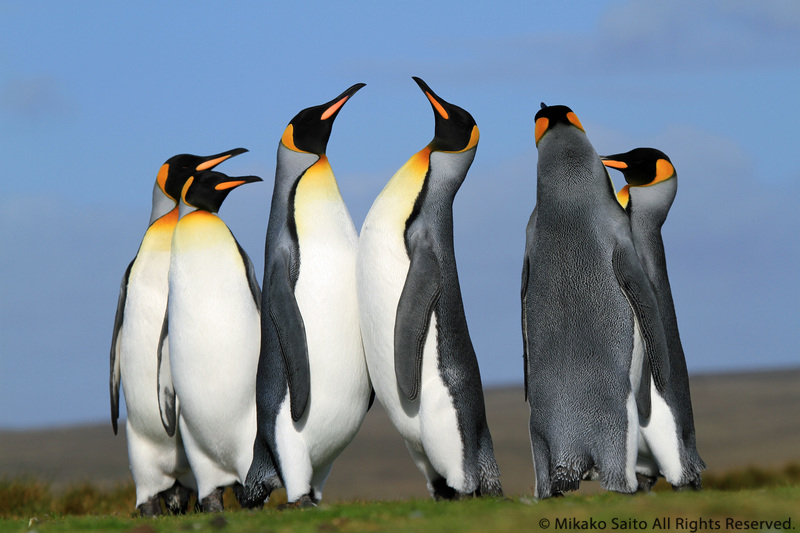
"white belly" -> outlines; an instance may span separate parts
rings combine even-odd
[[[128,415],[128,423],[155,440],[170,441],[161,425],[157,393],[157,347],[167,303],[168,282],[167,277],[170,253],[166,251],[140,252],[130,274],[124,314],[124,322],[120,334],[120,372]]]
[[[167,303],[169,250],[148,251],[140,250],[129,278],[123,325],[120,335],[120,372],[127,410],[126,434],[131,472],[136,486],[136,506],[140,505],[153,496],[171,487],[178,478],[188,487],[194,484],[179,436],[169,437],[163,427],[160,416],[157,393],[157,347]]]
[[[302,427],[301,432],[314,468],[331,462],[354,437],[366,413],[370,392],[370,384],[366,366],[360,332],[355,279],[355,263],[357,244],[355,229],[343,204],[318,221],[313,230],[307,229],[300,237],[300,270],[295,289],[295,297],[304,321],[309,359],[311,386],[307,413],[295,426]]]
[[[169,324],[169,351],[175,391],[180,405],[180,431],[191,434],[184,436],[186,451],[197,477],[200,492],[209,482],[220,486],[236,481],[243,482],[252,458],[252,450],[256,432],[255,381],[260,345],[260,318],[248,284],[244,267],[234,240],[222,231],[219,238],[205,246],[176,246],[178,239],[173,242],[173,253],[170,271]],[[197,466],[201,460],[212,473],[203,476]],[[219,479],[209,481],[208,475]]]
[[[398,304],[410,263],[401,234],[389,228],[370,225],[369,214],[360,235],[356,271],[359,309],[365,354],[371,380],[377,396],[388,413],[393,423],[406,439],[416,442],[420,442],[419,406],[402,398],[397,385],[394,363],[394,329]]]

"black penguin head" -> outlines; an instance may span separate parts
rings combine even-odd
[[[230,177],[220,172],[209,170],[202,170],[191,175],[187,180],[182,190],[181,197],[184,203],[191,207],[214,213],[218,212],[223,202],[231,190],[246,183],[263,181],[259,176]]]
[[[359,83],[352,86],[332,100],[324,104],[307,108],[301,111],[292,119],[284,132],[281,141],[286,147],[295,151],[306,152],[319,155],[325,154],[327,145],[332,129],[333,122],[344,104],[349,98],[366,84]]]
[[[568,107],[563,105],[547,106],[543,102],[540,109],[535,116],[535,142],[537,146],[544,135],[552,128],[558,124],[574,127],[585,133],[585,130],[574,112]]]
[[[637,148],[625,153],[600,157],[605,166],[619,170],[623,175],[627,183],[632,187],[653,185],[676,176],[676,172],[668,156],[661,151],[653,148]]]
[[[479,138],[479,131],[473,118],[465,109],[449,103],[437,96],[423,80],[417,77],[413,77],[430,102],[434,112],[435,122],[435,135],[429,146],[433,151],[462,152],[477,145]]]
[[[181,197],[181,192],[188,178],[199,171],[212,169],[225,160],[248,151],[242,147],[218,154],[209,156],[200,156],[189,154],[179,154],[168,159],[160,169],[157,178],[157,182],[165,195],[177,202]]]

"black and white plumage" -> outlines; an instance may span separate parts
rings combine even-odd
[[[675,488],[691,487],[698,490],[701,486],[701,472],[706,466],[696,450],[696,437],[686,361],[679,334],[676,314],[667,269],[667,264],[661,230],[677,191],[677,174],[669,157],[659,150],[651,148],[638,148],[628,152],[602,157],[604,165],[621,171],[627,183],[617,196],[629,215],[632,235],[639,259],[652,284],[657,298],[669,350],[670,372],[663,393],[651,385],[652,411],[650,417],[641,420],[640,450],[637,471],[651,485],[660,474]],[[649,376],[644,376],[644,383],[650,382]]]
[[[257,380],[258,432],[246,487],[248,505],[256,505],[264,501],[276,487],[285,486],[289,504],[297,506],[313,505],[319,502],[334,460],[355,436],[371,403],[371,387],[364,357],[359,326],[355,283],[356,231],[325,153],[334,120],[342,107],[364,84],[356,84],[329,102],[303,110],[294,117],[286,129],[279,144],[276,174],[266,239],[261,346]]]
[[[538,152],[536,205],[528,225],[521,290],[526,392],[530,410],[530,433],[536,480],[535,497],[544,498],[578,488],[580,480],[599,478],[602,488],[630,494],[637,490],[636,465],[640,413],[649,414],[649,388],[640,388],[641,366],[647,359],[658,391],[664,389],[669,370],[666,342],[655,296],[636,254],[627,217],[616,198],[607,173],[576,115],[567,106],[544,106],[536,115],[536,140]]]
[[[432,105],[435,118],[435,138],[397,171],[377,198],[366,217],[359,240],[357,271],[359,309],[366,357],[376,394],[404,439],[414,461],[426,477],[429,489],[434,498],[454,498],[460,494],[501,495],[502,491],[485,412],[483,393],[477,360],[468,331],[455,262],[452,212],[453,200],[473,160],[480,135],[470,113],[441,99],[420,78],[414,78]]]
[[[211,156],[182,154],[171,157],[160,168],[154,185],[150,222],[136,256],[127,269],[121,284],[111,348],[110,389],[112,425],[116,435],[119,412],[120,384],[124,393],[127,410],[126,429],[130,466],[136,489],[136,505],[144,516],[161,515],[161,499],[165,500],[170,511],[176,513],[186,512],[190,490],[196,486],[185,455],[180,433],[170,436],[165,433],[161,422],[157,393],[157,348],[167,302],[169,262],[173,232],[178,220],[178,203],[184,183],[194,173],[203,169],[211,169],[223,161],[247,151],[239,148]]]

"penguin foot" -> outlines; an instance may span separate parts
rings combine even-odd
[[[145,502],[139,505],[138,508],[142,517],[150,517],[159,516],[163,514],[159,494],[157,494]]]
[[[637,488],[637,492],[644,493],[649,493],[654,485],[657,481],[657,476],[649,476],[644,474],[636,473],[636,476],[638,484]]]
[[[171,488],[161,492],[160,495],[164,500],[167,508],[170,513],[174,515],[181,515],[186,514],[192,490],[182,485],[180,482],[177,481]]]
[[[288,502],[277,506],[277,510],[302,509],[312,507],[316,507],[318,502],[309,494],[305,494],[293,502]]]
[[[438,478],[428,483],[428,489],[436,501],[449,500],[453,500],[458,499],[459,493],[454,489],[447,485],[445,478]]]
[[[219,487],[213,491],[199,502],[199,507],[202,512],[221,512],[224,510],[223,505],[223,488]]]
[[[695,491],[701,491],[702,487],[701,478],[698,476],[685,484],[679,485],[673,485],[673,491],[677,492],[690,490]]]

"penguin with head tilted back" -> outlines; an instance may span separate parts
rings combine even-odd
[[[650,375],[644,375],[642,384],[651,388],[652,408],[650,417],[641,421],[640,449],[637,471],[640,476],[640,488],[647,490],[660,474],[675,488],[701,488],[701,472],[706,466],[696,450],[696,439],[686,362],[679,334],[677,320],[668,275],[661,229],[677,192],[677,174],[671,161],[662,151],[651,148],[637,148],[628,152],[601,157],[605,166],[619,170],[628,182],[618,194],[619,200],[629,215],[633,240],[640,261],[653,286],[657,298],[669,350],[670,372],[663,393],[651,385]],[[645,365],[643,373],[650,369]]]
[[[110,387],[112,424],[116,435],[119,412],[119,391],[122,384],[127,410],[126,429],[130,467],[136,488],[136,506],[145,517],[161,514],[160,498],[164,500],[172,513],[185,513],[188,503],[190,488],[195,486],[179,434],[169,437],[162,426],[156,393],[157,347],[167,300],[170,253],[173,231],[178,219],[177,203],[186,180],[196,171],[213,168],[224,160],[247,151],[240,148],[210,156],[182,154],[171,157],[161,166],[154,185],[150,223],[135,258],[128,267],[122,280],[112,337]]]
[[[255,176],[233,177],[211,170],[202,170],[189,177],[182,190],[178,221],[173,234],[169,272],[169,297],[158,348],[158,399],[164,428],[170,436],[179,428],[189,463],[197,481],[198,501],[203,511],[222,511],[222,487],[233,485],[237,488],[243,483],[252,458],[252,445],[256,431],[255,382],[260,336],[260,291],[251,262],[226,225],[216,214],[227,195],[236,187],[262,179]]]
[[[278,147],[276,175],[266,239],[261,346],[257,380],[258,432],[245,490],[248,505],[259,505],[279,486],[285,486],[289,505],[299,507],[316,505],[322,497],[323,487],[335,459],[355,436],[371,403],[371,387],[365,362],[358,320],[355,273],[357,234],[326,155],[326,149],[334,120],[342,107],[364,84],[356,84],[329,102],[302,110],[288,123]]]
[[[403,438],[417,466],[427,478],[429,491],[437,499],[451,499],[461,495],[501,495],[502,491],[491,438],[486,419],[483,393],[477,360],[468,331],[455,262],[453,235],[453,200],[473,160],[480,134],[472,115],[439,97],[420,78],[414,78],[434,109],[435,138],[399,169],[376,199],[366,217],[359,240],[357,271],[359,310],[366,357],[376,394]]]
[[[664,391],[669,368],[666,342],[655,296],[634,248],[627,216],[618,203],[608,175],[576,115],[566,106],[544,106],[535,116],[535,138],[538,150],[536,205],[528,225],[521,291],[526,393],[530,408],[530,434],[536,479],[535,497],[544,498],[577,489],[581,480],[599,478],[602,488],[630,494],[637,490],[636,463],[640,413],[649,414],[649,389],[639,390],[643,357],[649,362],[657,391]]]

